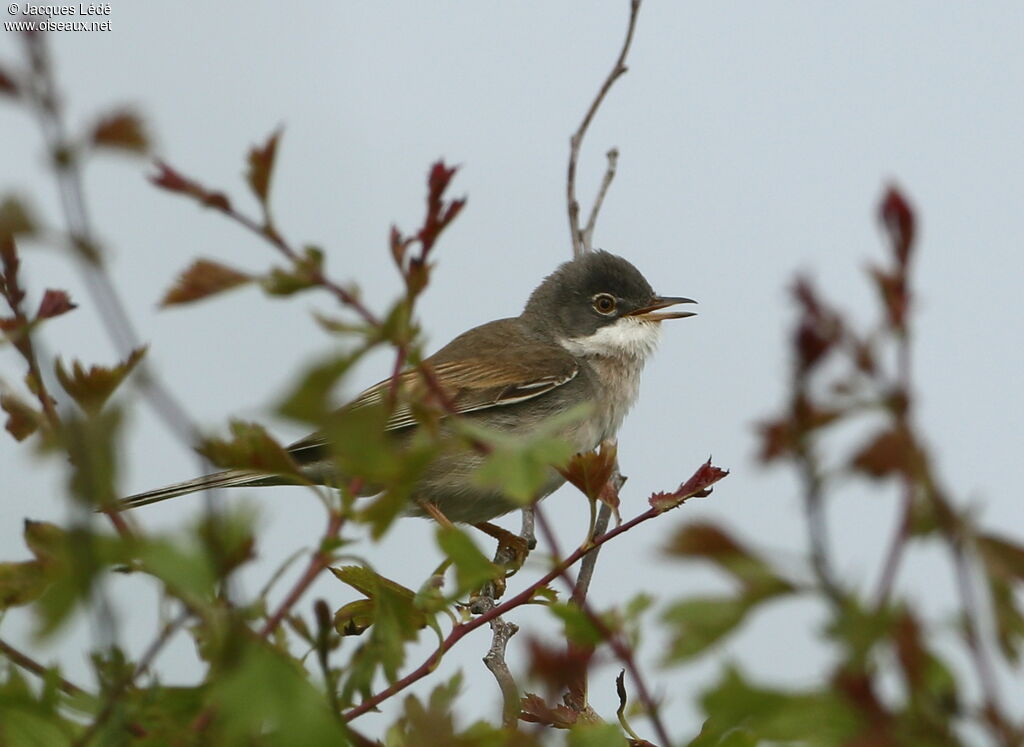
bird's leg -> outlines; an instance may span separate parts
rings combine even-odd
[[[443,527],[448,528],[453,528],[454,524],[440,509],[436,504],[422,500],[417,501],[420,508]]]
[[[473,525],[499,542],[494,557],[494,562],[506,568],[505,578],[509,577],[521,568],[527,557],[531,547],[528,539],[489,522],[482,522]],[[499,598],[504,591],[504,579],[499,579],[501,589],[495,598]]]

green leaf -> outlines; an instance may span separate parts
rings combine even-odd
[[[44,421],[43,414],[16,396],[9,394],[2,394],[0,398],[0,409],[4,410],[8,416],[5,426],[6,430],[18,441],[22,441],[36,431]]]
[[[337,383],[362,356],[368,351],[368,347],[361,347],[351,353],[333,356],[305,369],[302,374],[300,380],[277,407],[277,412],[283,416],[318,425],[323,423],[332,410],[330,395]]]
[[[438,543],[442,550],[455,566],[458,590],[458,594],[479,589],[486,583],[504,575],[504,571],[488,559],[462,530],[456,527],[448,527],[438,526],[436,534]]]
[[[296,662],[264,643],[248,639],[235,663],[220,675],[210,686],[208,704],[214,708],[221,738],[217,742],[223,744],[254,744],[275,746],[347,744],[342,726],[328,708],[326,697],[310,684],[307,672]]]
[[[831,747],[848,743],[860,732],[862,725],[852,705],[839,693],[826,690],[801,692],[758,688],[746,682],[737,670],[729,668],[716,686],[702,696],[701,703],[708,717],[700,736],[691,743],[691,747],[707,747],[726,744],[751,744],[748,735],[754,735],[759,740],[800,744],[809,747]],[[734,737],[729,735],[738,729],[744,732]],[[722,741],[727,737],[735,741]]]
[[[375,614],[375,602],[371,599],[363,599],[354,601],[344,605],[335,612],[333,619],[334,628],[342,636],[360,635],[372,625]]]
[[[215,592],[216,577],[205,552],[199,547],[186,547],[166,539],[148,539],[138,545],[136,556],[140,562],[143,570],[164,582],[171,594],[181,599],[193,608],[202,608],[208,605]]]
[[[39,561],[25,561],[23,562],[8,562],[0,563],[0,611],[15,606],[19,606],[31,603],[40,597],[49,585],[49,579],[46,570]]]
[[[252,469],[256,471],[293,477],[302,479],[301,471],[284,448],[268,434],[265,428],[259,424],[235,420],[230,423],[231,439],[210,438],[205,440],[197,450],[219,467],[234,469]]]
[[[292,266],[286,269],[274,268],[259,280],[265,292],[271,295],[286,296],[321,285],[324,254],[320,248],[313,246],[306,246],[299,257],[293,261]]]
[[[36,223],[29,211],[20,200],[12,196],[7,196],[0,203],[0,240],[13,236],[32,234],[36,229]]]
[[[111,506],[118,497],[115,489],[118,449],[117,438],[122,419],[120,409],[110,407],[84,417],[72,414],[64,418],[60,436],[72,466],[69,484],[71,493],[82,503],[91,507]]]
[[[556,602],[549,605],[548,609],[563,622],[565,637],[570,641],[581,646],[596,646],[604,640],[602,632],[579,606],[574,604]]]
[[[628,741],[624,736],[620,727],[616,724],[609,723],[601,724],[587,724],[570,726],[567,742],[568,747],[624,747],[628,745]]]
[[[67,372],[59,357],[55,365],[55,373],[62,387],[86,413],[95,413],[100,410],[115,390],[142,359],[148,347],[141,347],[134,350],[125,361],[111,368],[95,365],[87,370],[77,361],[73,361],[71,374]]]
[[[666,664],[680,663],[699,654],[734,630],[743,621],[753,605],[750,599],[742,597],[705,597],[687,599],[671,605],[662,616],[671,634],[671,639],[665,659]]]

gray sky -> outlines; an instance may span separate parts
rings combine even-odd
[[[1024,235],[1024,106],[1024,7],[1020,4],[647,2],[643,8],[627,74],[613,90],[591,131],[582,157],[580,195],[588,204],[612,144],[621,148],[619,171],[598,225],[594,244],[630,258],[662,293],[697,298],[700,317],[666,326],[663,345],[645,374],[640,402],[619,434],[626,518],[641,510],[650,491],[673,488],[710,454],[733,473],[708,500],[690,505],[606,548],[593,587],[596,604],[621,600],[642,589],[662,598],[729,589],[725,581],[706,569],[669,563],[656,551],[673,529],[693,518],[718,520],[796,570],[806,533],[793,484],[784,471],[763,472],[754,461],[754,422],[777,409],[785,389],[788,288],[795,270],[808,271],[855,318],[871,321],[875,302],[862,268],[883,251],[873,211],[886,182],[901,184],[919,211],[921,238],[914,271],[919,294],[915,351],[922,424],[957,503],[976,505],[982,524],[1020,535],[1024,401],[1017,393],[1024,368],[1020,236]],[[531,288],[569,254],[563,190],[568,139],[622,42],[628,2],[320,3],[299,14],[285,2],[113,3],[111,32],[52,34],[53,47],[72,122],[83,125],[112,104],[131,103],[147,117],[162,156],[184,172],[245,199],[242,163],[247,148],[284,124],[273,198],[278,223],[293,241],[323,244],[332,277],[359,280],[368,304],[381,310],[400,290],[385,244],[391,222],[412,230],[421,218],[425,170],[438,156],[462,166],[453,189],[470,203],[437,248],[434,281],[418,308],[433,350],[471,325],[518,313]],[[320,294],[269,302],[251,288],[190,308],[159,312],[154,305],[177,273],[198,254],[257,271],[275,259],[267,248],[222,218],[146,185],[144,162],[110,157],[90,165],[87,182],[94,221],[113,255],[112,271],[155,364],[197,421],[212,428],[232,416],[265,419],[285,441],[302,432],[269,416],[268,406],[290,386],[300,366],[328,353],[334,343],[311,322],[309,310],[335,311]],[[797,685],[810,683],[830,660],[818,637],[824,610],[803,600],[771,604],[736,637],[687,668],[654,676],[680,738],[700,727],[690,697],[737,657],[754,677]],[[7,561],[22,555],[21,519],[62,519],[62,470],[53,462],[25,465],[25,448],[0,440],[0,543]],[[872,586],[893,525],[893,491],[849,488],[828,513],[839,565],[847,580]],[[56,251],[25,250],[29,286],[66,287],[83,308],[46,326],[45,350],[108,364],[115,358],[77,275]],[[252,594],[281,559],[322,531],[322,508],[300,491],[276,490],[230,496],[259,506],[265,527],[260,562],[243,577]],[[54,223],[59,217],[35,125],[21,110],[0,105],[0,191],[17,190]],[[190,476],[195,458],[141,408],[131,419],[122,486],[126,494]],[[429,523],[409,520],[367,556],[380,571],[415,587],[438,558]],[[944,553],[928,547],[912,556],[899,585],[945,623],[952,596]],[[466,712],[499,717],[498,690],[478,661],[489,639],[480,633],[442,666],[467,670]],[[153,591],[130,578],[117,584],[127,640],[136,652],[148,642]],[[586,517],[582,498],[563,490],[545,504],[567,545],[580,536]],[[184,499],[148,509],[138,518],[154,530],[183,525],[202,504]],[[181,637],[157,663],[170,681],[196,676],[191,644]],[[71,677],[84,678],[87,629],[52,647]],[[613,715],[615,669],[606,667],[591,685],[597,710]],[[360,366],[339,395],[354,393],[385,374],[385,357]],[[301,607],[322,595],[339,607],[350,591],[325,578]],[[537,635],[557,628],[536,610],[515,617]],[[2,635],[24,642],[27,626],[18,611],[5,618]],[[0,351],[0,376],[16,381],[22,369],[10,351]],[[16,58],[14,34],[0,31],[0,60]],[[1003,672],[1007,692],[1021,694],[1021,678]]]

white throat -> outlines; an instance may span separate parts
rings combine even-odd
[[[595,416],[580,433],[579,450],[595,449],[600,441],[614,438],[628,412],[636,400],[639,390],[639,378],[646,359],[655,349],[660,337],[660,324],[623,316],[614,323],[600,328],[593,335],[559,340],[560,344],[575,357],[584,359],[596,376],[601,391]]]
[[[627,316],[619,319],[614,323],[600,328],[592,335],[558,340],[560,344],[575,357],[629,359],[640,366],[655,350],[660,339],[661,324]]]

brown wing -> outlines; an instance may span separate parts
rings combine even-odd
[[[572,380],[578,374],[578,366],[572,357],[559,346],[540,343],[527,337],[517,320],[505,319],[475,328],[453,340],[450,344],[425,360],[457,414],[510,405],[538,397]],[[416,401],[428,395],[429,389],[420,370],[412,369],[400,374],[400,384],[409,395],[406,400]],[[391,385],[391,379],[385,379],[364,391],[342,409],[356,409],[382,402]],[[395,409],[387,423],[387,430],[396,430],[412,426],[417,422],[407,402],[401,402]],[[289,446],[289,452],[295,453],[324,446],[325,440],[322,434],[316,433]],[[523,349],[525,343],[530,343],[528,352]]]

